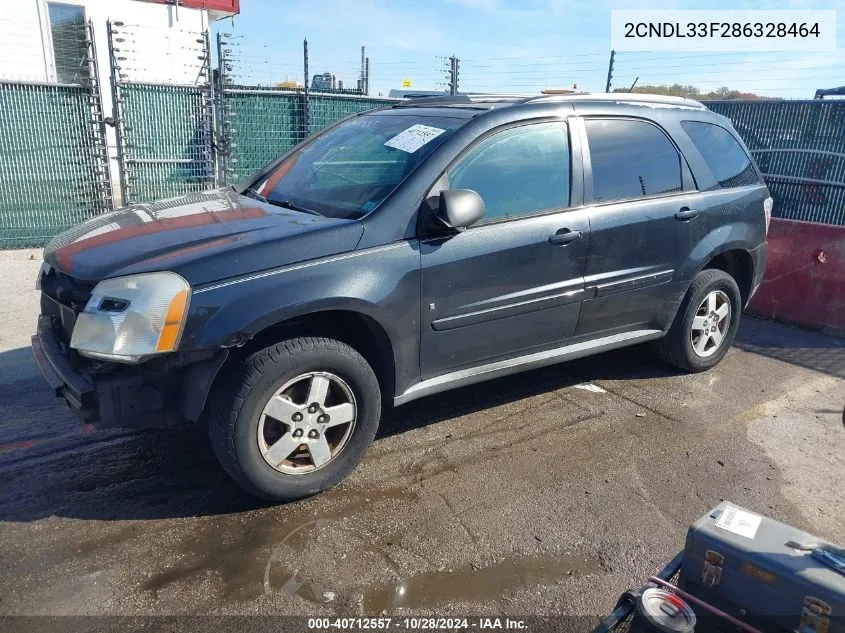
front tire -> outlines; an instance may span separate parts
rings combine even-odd
[[[234,480],[252,495],[274,501],[289,501],[319,493],[341,481],[357,466],[375,436],[381,416],[381,398],[379,384],[371,367],[356,350],[335,339],[305,337],[286,340],[252,354],[237,368],[227,374],[230,387],[221,391],[211,404],[209,431],[213,450],[224,469]]]
[[[658,354],[664,362],[689,372],[701,372],[713,367],[724,357],[731,345],[738,330],[742,306],[741,297],[736,281],[725,272],[717,269],[706,269],[696,275],[666,336],[657,343]]]

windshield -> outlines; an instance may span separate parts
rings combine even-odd
[[[437,146],[466,120],[459,118],[423,116],[410,112],[406,114],[376,114],[359,116],[334,127],[289,156],[272,171],[252,186],[251,191],[272,204],[314,212],[331,217],[352,219],[361,217],[376,208],[416,166],[420,164]]]

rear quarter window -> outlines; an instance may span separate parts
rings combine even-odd
[[[665,133],[651,123],[631,119],[597,118],[585,120],[592,171],[595,202],[609,202],[668,194],[682,191],[682,176],[680,155]]]
[[[722,127],[711,123],[695,121],[681,121],[682,126],[704,159],[716,180],[719,188],[731,188],[759,184],[759,178],[750,158],[731,133]]]

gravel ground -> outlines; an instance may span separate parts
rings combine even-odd
[[[360,468],[341,486],[307,501],[272,507],[247,499],[216,465],[203,429],[187,428],[162,431],[96,430],[77,421],[38,376],[27,345],[39,307],[33,283],[41,259],[38,251],[0,252],[0,402],[0,615],[346,614],[521,615],[580,615],[589,624],[611,609],[622,590],[639,585],[683,547],[687,525],[724,499],[845,544],[845,427],[845,341],[746,317],[733,350],[717,368],[700,375],[679,375],[657,363],[647,347],[636,347],[430,397],[392,412]]]

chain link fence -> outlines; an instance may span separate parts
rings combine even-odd
[[[76,54],[76,63],[61,69],[62,78],[75,83],[31,82],[0,80],[0,140],[0,248],[19,248],[43,245],[54,235],[97,214],[113,208],[98,75],[94,61],[96,55],[90,23],[64,24],[60,34],[61,42]]]
[[[363,111],[379,108],[395,104],[398,100],[351,96],[313,94],[309,95],[308,102],[309,109],[308,116],[308,127],[309,135],[318,132],[338,120]]]
[[[220,171],[220,184],[236,183],[254,173],[304,139],[341,119],[359,112],[395,103],[397,99],[380,99],[354,94],[309,93],[304,84],[297,88],[288,88],[269,85],[265,78],[242,67],[244,58],[238,54],[239,44],[230,36],[220,32],[216,41],[219,59],[217,96],[220,113],[220,145],[224,148],[221,152]]]
[[[125,204],[147,202],[211,188],[215,185],[215,170],[212,152],[212,117],[210,97],[203,89],[189,86],[160,85],[135,82],[125,84],[120,88],[121,102],[123,168],[125,177]]]
[[[303,140],[340,119],[362,111],[391,105],[400,100],[368,96],[370,59],[361,58],[360,80],[354,89],[343,90],[331,73],[317,74],[309,87],[306,47],[301,72],[292,65],[252,56],[247,42],[221,32],[216,39],[217,61],[212,65],[209,33],[160,29],[112,21],[108,27],[112,119],[105,119],[91,23],[65,23],[53,36],[63,61],[49,81],[0,81],[0,105],[5,111],[0,127],[4,142],[0,147],[0,248],[41,245],[58,232],[114,207],[105,123],[114,125],[118,183],[115,188],[122,204],[145,203],[242,181]],[[811,222],[845,225],[845,101],[707,101],[708,108],[731,119],[760,165],[776,202],[775,216]]]
[[[304,96],[300,93],[283,91],[228,87],[224,85],[220,91],[222,122],[221,143],[224,149],[221,158],[221,182],[225,184],[235,183],[256,172],[281,154],[288,150],[306,137],[303,127],[304,115]]]
[[[789,219],[845,226],[845,101],[767,101],[711,101],[705,103],[710,109],[731,119],[736,129],[747,145],[761,169],[775,201],[773,216]]]
[[[216,168],[213,150],[214,118],[209,37],[207,32],[156,29],[114,21],[108,24],[109,47],[118,159],[120,168],[120,187],[123,204],[146,202],[212,188],[216,183]],[[168,77],[167,81],[156,81],[163,68]]]

